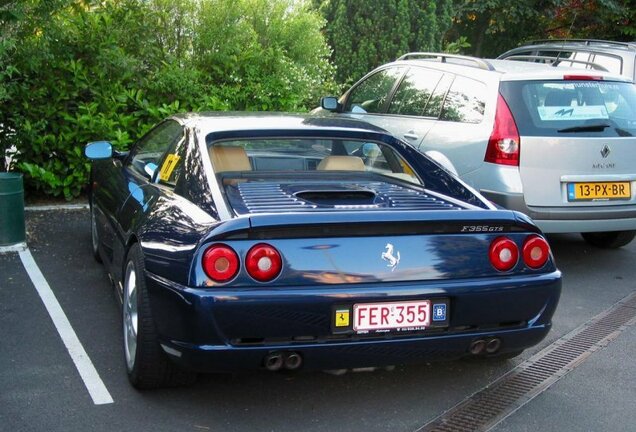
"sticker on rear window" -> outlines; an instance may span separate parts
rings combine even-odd
[[[606,107],[603,105],[593,106],[542,106],[537,108],[541,121],[585,120],[594,119],[608,119],[609,117]]]

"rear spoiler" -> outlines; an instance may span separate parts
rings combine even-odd
[[[297,238],[320,237],[349,237],[379,235],[486,233],[528,232],[541,233],[538,227],[524,214],[508,210],[438,210],[430,212],[412,211],[358,211],[272,214],[263,214],[240,217],[221,224],[212,229],[203,241],[212,240]]]

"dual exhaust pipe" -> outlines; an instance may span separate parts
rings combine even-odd
[[[291,370],[296,370],[300,368],[303,362],[302,356],[297,352],[291,351],[285,352],[273,352],[266,355],[263,360],[263,364],[266,370],[274,372],[282,369]]]
[[[497,338],[488,338],[486,339],[479,339],[472,342],[469,348],[470,354],[475,355],[480,355],[484,354],[488,355],[490,354],[494,354],[498,352],[502,344],[501,339]]]

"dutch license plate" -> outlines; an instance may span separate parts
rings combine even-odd
[[[431,322],[431,300],[420,301],[381,303],[355,304],[353,307],[353,329],[358,332],[365,331],[399,331],[422,330],[429,326]]]
[[[630,182],[592,182],[588,183],[567,183],[568,197],[569,201],[603,199],[631,199],[631,191]]]

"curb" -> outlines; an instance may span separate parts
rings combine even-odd
[[[89,209],[89,204],[62,204],[60,205],[34,205],[25,207],[25,211],[42,211],[63,210],[82,210]]]

